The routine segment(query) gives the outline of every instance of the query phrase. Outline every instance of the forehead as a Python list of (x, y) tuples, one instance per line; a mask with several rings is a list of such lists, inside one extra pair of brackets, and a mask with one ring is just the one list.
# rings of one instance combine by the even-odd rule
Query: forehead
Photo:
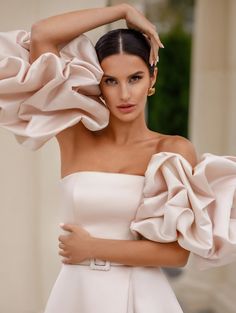
[(125, 54), (119, 53), (121, 54), (117, 54), (113, 55), (107, 57), (102, 60), (101, 64), (100, 64), (105, 74), (116, 77), (116, 76), (131, 75), (129, 74), (139, 71), (149, 72), (147, 66), (140, 56)]

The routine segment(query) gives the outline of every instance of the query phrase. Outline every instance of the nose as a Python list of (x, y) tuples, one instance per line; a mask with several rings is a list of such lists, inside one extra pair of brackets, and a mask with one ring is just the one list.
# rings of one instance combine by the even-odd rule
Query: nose
[(129, 86), (125, 83), (121, 84), (120, 85), (120, 97), (121, 101), (127, 102), (129, 100), (130, 96), (130, 91)]

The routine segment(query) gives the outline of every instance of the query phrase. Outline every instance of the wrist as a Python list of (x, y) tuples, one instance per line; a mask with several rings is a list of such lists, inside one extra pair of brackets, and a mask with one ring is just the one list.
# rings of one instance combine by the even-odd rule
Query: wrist
[(121, 13), (121, 17), (122, 19), (126, 19), (127, 14), (130, 10), (130, 9), (133, 7), (126, 3), (122, 3), (117, 5), (116, 5), (119, 9)]
[(97, 258), (97, 244), (98, 238), (94, 237), (91, 236), (90, 241), (90, 258)]

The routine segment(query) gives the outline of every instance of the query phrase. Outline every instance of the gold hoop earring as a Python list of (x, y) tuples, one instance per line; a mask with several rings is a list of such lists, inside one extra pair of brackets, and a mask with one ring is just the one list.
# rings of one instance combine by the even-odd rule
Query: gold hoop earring
[(154, 94), (155, 94), (155, 87), (150, 87), (148, 90), (148, 94), (146, 95), (150, 96)]

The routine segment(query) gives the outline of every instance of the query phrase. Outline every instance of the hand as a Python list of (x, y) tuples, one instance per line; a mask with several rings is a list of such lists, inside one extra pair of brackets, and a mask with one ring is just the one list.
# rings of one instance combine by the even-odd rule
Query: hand
[(85, 260), (92, 258), (91, 251), (91, 246), (93, 237), (83, 228), (77, 225), (73, 224), (60, 224), (61, 228), (66, 231), (67, 231), (71, 232), (67, 235), (60, 235), (58, 238), (60, 242), (59, 247), (63, 251), (59, 251), (59, 255), (60, 255), (66, 258), (61, 261), (65, 264), (77, 264)]
[(159, 60), (158, 52), (160, 47), (164, 48), (164, 45), (162, 44), (160, 39), (156, 30), (156, 26), (149, 21), (144, 15), (135, 8), (129, 5), (128, 5), (125, 16), (126, 24), (128, 28), (131, 28), (139, 31), (143, 33), (147, 39), (149, 39), (151, 46), (150, 56), (149, 61), (151, 65), (156, 64)]

